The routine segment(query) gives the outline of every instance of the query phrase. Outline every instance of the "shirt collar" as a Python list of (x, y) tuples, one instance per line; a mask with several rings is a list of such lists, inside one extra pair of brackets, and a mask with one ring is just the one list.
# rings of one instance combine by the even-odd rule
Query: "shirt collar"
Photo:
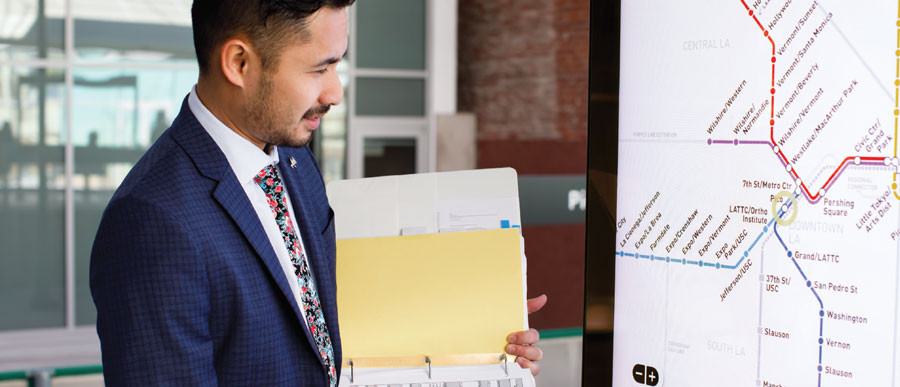
[(252, 180), (262, 169), (271, 164), (277, 164), (279, 159), (276, 145), (270, 146), (268, 154), (263, 151), (246, 139), (242, 137), (224, 124), (209, 111), (196, 94), (196, 84), (192, 89), (188, 99), (189, 106), (193, 114), (223, 152), (237, 178), (242, 184)]

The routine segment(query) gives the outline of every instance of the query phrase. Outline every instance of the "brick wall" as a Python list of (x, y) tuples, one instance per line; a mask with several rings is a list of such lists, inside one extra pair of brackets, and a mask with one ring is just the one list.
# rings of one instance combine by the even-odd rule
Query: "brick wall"
[[(479, 168), (514, 167), (520, 175), (582, 174), (586, 171), (587, 155), (588, 85), (590, 10), (590, 0), (459, 0), (459, 73), (458, 110), (476, 113), (478, 132), (477, 164)], [(550, 296), (550, 304), (531, 320), (535, 328), (542, 329), (582, 326), (583, 306), (584, 225), (526, 225), (524, 229), (529, 267), (529, 297), (545, 293)]]

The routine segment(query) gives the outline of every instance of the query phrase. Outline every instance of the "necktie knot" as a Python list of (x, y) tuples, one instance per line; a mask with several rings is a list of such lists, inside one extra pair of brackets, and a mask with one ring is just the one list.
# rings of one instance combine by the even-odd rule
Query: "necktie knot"
[(254, 179), (254, 182), (259, 185), (267, 196), (274, 194), (280, 194), (283, 189), (283, 186), (276, 167), (272, 163), (261, 170)]

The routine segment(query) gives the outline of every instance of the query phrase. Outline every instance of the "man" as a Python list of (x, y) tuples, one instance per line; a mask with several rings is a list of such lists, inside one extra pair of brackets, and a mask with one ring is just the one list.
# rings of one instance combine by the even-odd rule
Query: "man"
[[(333, 218), (316, 160), (306, 146), (322, 115), (342, 100), (343, 92), (335, 67), (347, 50), (347, 9), (355, 0), (195, 0), (192, 10), (195, 44), (201, 77), (171, 126), (133, 168), (111, 200), (105, 212), (91, 254), (91, 292), (98, 310), (97, 329), (101, 340), (105, 380), (108, 385), (283, 385), (336, 386), (342, 362), (335, 289), (335, 239)], [(512, 333), (508, 353), (519, 356), (519, 364), (536, 372), (541, 349), (529, 345), (538, 341), (536, 330)], [(531, 300), (529, 309), (539, 309), (547, 298)]]

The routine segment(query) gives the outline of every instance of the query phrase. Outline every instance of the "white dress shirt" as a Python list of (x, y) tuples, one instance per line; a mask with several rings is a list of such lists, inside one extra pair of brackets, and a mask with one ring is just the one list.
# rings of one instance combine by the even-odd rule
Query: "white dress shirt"
[[(303, 318), (305, 326), (306, 316), (301, 300), (301, 290), (286, 245), (264, 192), (253, 180), (261, 170), (271, 164), (278, 165), (279, 158), (276, 146), (270, 146), (268, 154), (226, 126), (205, 107), (197, 95), (195, 85), (190, 94), (188, 100), (189, 106), (193, 114), (222, 151), (251, 203), (278, 258)], [(299, 224), (296, 220), (286, 186), (284, 192), (287, 202), (287, 210), (296, 229), (297, 237), (302, 249), (303, 243), (299, 230)], [(278, 170), (279, 176), (283, 176), (282, 171)]]

